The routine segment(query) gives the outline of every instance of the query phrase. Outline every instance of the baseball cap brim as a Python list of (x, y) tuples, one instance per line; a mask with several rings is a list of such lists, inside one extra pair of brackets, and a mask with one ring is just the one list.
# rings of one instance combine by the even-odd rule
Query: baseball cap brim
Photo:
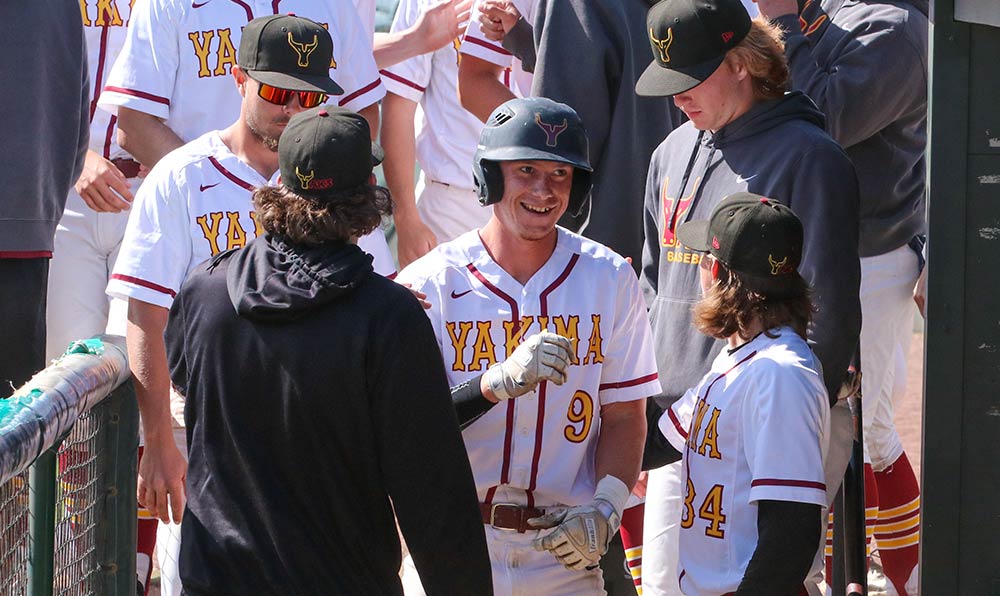
[(383, 162), (384, 158), (384, 151), (380, 145), (372, 140), (371, 146), (372, 152), (373, 167), (377, 166)]
[(699, 220), (682, 223), (677, 230), (677, 237), (681, 244), (690, 249), (699, 252), (709, 253), (711, 248), (708, 237), (709, 220)]
[(271, 71), (248, 70), (246, 74), (258, 81), (274, 87), (296, 91), (318, 92), (333, 95), (343, 95), (345, 90), (327, 76), (319, 75), (297, 74), (292, 75), (287, 73)]
[(679, 68), (667, 68), (662, 66), (655, 60), (648, 66), (636, 83), (635, 90), (638, 95), (651, 97), (670, 96), (685, 92), (695, 87), (711, 76), (724, 61), (725, 54), (720, 56), (692, 66)]

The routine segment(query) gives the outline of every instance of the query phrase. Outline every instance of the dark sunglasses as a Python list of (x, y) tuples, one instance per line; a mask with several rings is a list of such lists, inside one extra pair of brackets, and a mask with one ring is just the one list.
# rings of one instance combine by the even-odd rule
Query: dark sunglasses
[(293, 95), (297, 94), (300, 105), (304, 108), (312, 108), (322, 104), (327, 100), (328, 95), (321, 92), (305, 91), (296, 91), (275, 87), (258, 81), (259, 86), (258, 93), (259, 97), (270, 103), (277, 105), (286, 105)]

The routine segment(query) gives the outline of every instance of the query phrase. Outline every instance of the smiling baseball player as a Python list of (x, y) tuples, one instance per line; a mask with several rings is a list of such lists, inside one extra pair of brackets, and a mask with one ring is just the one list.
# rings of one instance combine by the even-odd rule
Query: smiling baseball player
[[(603, 581), (597, 565), (620, 522), (621, 513), (638, 474), (645, 428), (645, 398), (659, 390), (648, 320), (635, 275), (626, 260), (602, 246), (558, 228), (555, 223), (566, 210), (578, 210), (589, 187), (590, 173), (586, 134), (577, 114), (569, 107), (543, 98), (512, 99), (497, 109), (484, 127), (473, 167), (482, 203), (494, 206), (489, 223), (435, 249), (402, 271), (399, 279), (427, 294), (432, 306), (429, 312), (451, 383), (481, 390), (480, 412), (459, 411), (467, 425), (463, 433), (475, 477), (492, 560), (495, 594), (514, 594), (528, 588), (535, 594), (603, 594)], [(542, 379), (533, 390), (522, 382), (504, 382), (503, 366), (524, 366), (518, 345), (553, 346), (552, 334), (569, 338), (569, 365), (562, 385)]]

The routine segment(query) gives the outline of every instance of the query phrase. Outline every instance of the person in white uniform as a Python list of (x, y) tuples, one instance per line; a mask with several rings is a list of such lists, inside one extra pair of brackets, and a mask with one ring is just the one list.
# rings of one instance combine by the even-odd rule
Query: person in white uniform
[[(277, 141), (289, 118), (303, 109), (321, 104), (328, 95), (342, 92), (328, 74), (333, 41), (322, 25), (300, 17), (268, 16), (248, 23), (240, 46), (239, 65), (233, 68), (232, 79), (242, 98), (239, 118), (226, 129), (208, 132), (165, 156), (152, 170), (137, 195), (106, 293), (128, 302), (127, 343), (145, 437), (145, 450), (139, 468), (138, 501), (163, 522), (157, 541), (163, 594), (181, 594), (176, 565), (180, 531), (166, 522), (179, 522), (184, 508), (184, 479), (185, 475), (183, 401), (171, 395), (163, 339), (168, 310), (184, 279), (196, 265), (223, 251), (242, 247), (259, 233), (250, 198), (254, 187), (266, 185), (278, 169)], [(316, 39), (306, 66), (288, 39)]]
[[(473, 165), (481, 201), (494, 209), (487, 225), (439, 246), (403, 270), (398, 278), (427, 295), (430, 316), (455, 394), (456, 408), (475, 478), (489, 546), (495, 594), (589, 595), (605, 593), (598, 563), (619, 526), (622, 511), (638, 475), (645, 433), (645, 401), (660, 390), (648, 320), (636, 277), (629, 263), (611, 250), (555, 226), (562, 213), (580, 208), (591, 183), (586, 133), (577, 114), (570, 107), (542, 98), (514, 99), (500, 106), (486, 122)], [(566, 372), (555, 380), (532, 373), (539, 351), (547, 355), (550, 367), (563, 358)]]
[(704, 334), (726, 341), (705, 377), (661, 415), (648, 443), (650, 450), (683, 454), (678, 582), (682, 593), (693, 596), (804, 595), (804, 583), (820, 538), (827, 495), (824, 465), (830, 439), (830, 410), (820, 362), (805, 340), (813, 310), (808, 283), (797, 273), (803, 246), (803, 226), (792, 210), (779, 202), (743, 191), (722, 199), (708, 219), (685, 222), (678, 229), (679, 242), (702, 255), (698, 266), (703, 297), (693, 310), (694, 325)]
[[(489, 212), (478, 205), (473, 179), (469, 170), (483, 123), (462, 107), (456, 94), (459, 64), (462, 58), (457, 37), (453, 43), (430, 53), (423, 54), (382, 70), (381, 74), (388, 92), (383, 102), (383, 120), (382, 143), (387, 157), (383, 167), (387, 184), (394, 201), (394, 217), (398, 234), (398, 251), (400, 266), (404, 267), (439, 243), (453, 240), (465, 232), (482, 227), (488, 219)], [(400, 4), (391, 28), (392, 32), (405, 31), (414, 25), (422, 15), (433, 7), (435, 0), (403, 0)], [(422, 127), (416, 135), (414, 122), (418, 103), (424, 114)], [(419, 182), (414, 183), (415, 162), (421, 170)]]

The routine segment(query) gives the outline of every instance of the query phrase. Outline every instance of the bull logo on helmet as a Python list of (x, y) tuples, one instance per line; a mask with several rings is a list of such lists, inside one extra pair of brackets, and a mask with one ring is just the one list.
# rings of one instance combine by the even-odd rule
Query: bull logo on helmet
[(769, 253), (768, 260), (771, 267), (771, 275), (775, 276), (786, 273), (791, 269), (788, 265), (788, 256), (777, 262)]
[(300, 173), (298, 166), (295, 167), (295, 173), (298, 178), (300, 182), (301, 188), (304, 190), (308, 190), (311, 182), (315, 176), (315, 171), (311, 170), (308, 175)]
[(550, 124), (542, 121), (540, 113), (535, 113), (535, 123), (545, 132), (546, 138), (546, 145), (549, 147), (556, 147), (558, 138), (568, 127), (568, 122), (566, 118), (564, 118), (561, 124)]
[(658, 51), (660, 60), (662, 63), (670, 63), (670, 57), (668, 52), (673, 40), (672, 28), (667, 28), (667, 35), (665, 39), (659, 39), (656, 37), (652, 27), (649, 30), (649, 34), (650, 40), (654, 48)]
[(304, 68), (309, 66), (310, 55), (318, 48), (318, 35), (314, 35), (314, 39), (309, 43), (302, 43), (294, 40), (292, 32), (289, 30), (287, 38), (289, 44), (296, 53), (298, 58), (297, 65)]

